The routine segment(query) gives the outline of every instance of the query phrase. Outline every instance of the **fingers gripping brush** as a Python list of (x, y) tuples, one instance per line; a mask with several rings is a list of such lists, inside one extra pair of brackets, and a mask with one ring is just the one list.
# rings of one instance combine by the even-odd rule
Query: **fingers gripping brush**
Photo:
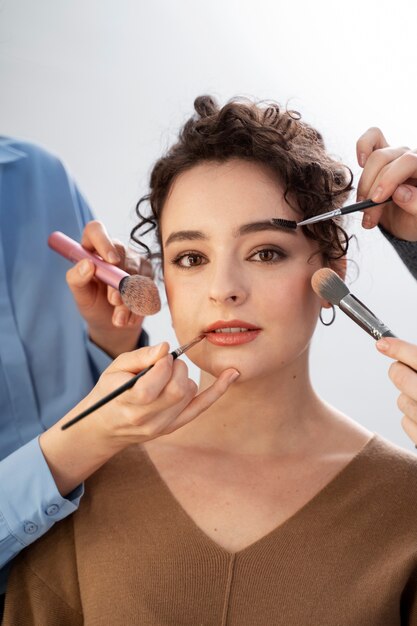
[(380, 320), (357, 298), (350, 292), (347, 286), (341, 278), (332, 270), (328, 268), (322, 268), (314, 273), (311, 281), (313, 289), (318, 296), (337, 306), (363, 329), (375, 339), (378, 340), (382, 337), (395, 337), (388, 327)]
[[(150, 365), (138, 373), (125, 383), (117, 388), (113, 391), (105, 396), (94, 404), (61, 426), (61, 430), (65, 430), (103, 406), (126, 391), (132, 388), (138, 380), (148, 372), (155, 365)], [(205, 334), (201, 334), (189, 342), (179, 347), (170, 353), (174, 360), (205, 338)]]
[(117, 267), (105, 261), (99, 256), (88, 251), (75, 241), (61, 232), (55, 231), (48, 237), (48, 245), (55, 251), (74, 263), (86, 258), (90, 259), (95, 264), (95, 277), (107, 284), (119, 290), (124, 304), (134, 313), (141, 316), (152, 315), (158, 312), (161, 307), (159, 293), (156, 285), (151, 278), (139, 275), (131, 275)]

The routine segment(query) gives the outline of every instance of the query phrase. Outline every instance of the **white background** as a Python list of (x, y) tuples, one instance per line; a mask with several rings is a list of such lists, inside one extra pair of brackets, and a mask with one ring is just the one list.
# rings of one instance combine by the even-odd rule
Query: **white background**
[[(329, 150), (351, 165), (357, 182), (360, 170), (355, 159), (355, 141), (370, 126), (381, 126), (391, 144), (417, 147), (416, 31), (417, 5), (414, 1), (325, 2), (262, 0), (213, 0), (204, 3), (197, 0), (117, 0), (0, 0), (0, 134), (33, 140), (63, 158), (98, 217), (104, 221), (112, 235), (126, 242), (134, 220), (133, 208), (139, 196), (147, 191), (147, 178), (153, 162), (169, 144), (179, 126), (192, 112), (193, 98), (202, 93), (214, 94), (222, 103), (236, 94), (274, 99), (300, 111), (305, 119), (323, 132)], [(318, 326), (312, 349), (312, 377), (317, 390), (323, 397), (370, 429), (409, 449), (415, 448), (401, 428), (395, 389), (387, 378), (388, 360), (376, 352), (373, 340), (340, 311), (332, 328)], [(359, 278), (350, 284), (351, 291), (364, 302), (399, 336), (417, 343), (417, 284), (377, 231), (362, 231), (357, 215), (352, 218), (352, 229), (358, 232), (359, 248), (350, 251), (360, 268)], [(166, 305), (158, 315), (145, 321), (153, 344), (165, 339), (176, 345)]]

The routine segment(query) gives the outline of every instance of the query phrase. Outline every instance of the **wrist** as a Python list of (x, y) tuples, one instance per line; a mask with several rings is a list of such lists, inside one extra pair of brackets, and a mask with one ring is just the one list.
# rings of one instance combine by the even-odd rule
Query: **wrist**
[(103, 430), (92, 415), (62, 432), (61, 426), (94, 402), (87, 397), (83, 401), (52, 427), (40, 435), (39, 442), (42, 451), (58, 490), (64, 497), (84, 481), (109, 460), (126, 446)]

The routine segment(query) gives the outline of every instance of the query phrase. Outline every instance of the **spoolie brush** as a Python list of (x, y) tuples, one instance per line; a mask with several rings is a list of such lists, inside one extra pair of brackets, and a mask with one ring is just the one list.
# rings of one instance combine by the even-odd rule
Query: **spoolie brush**
[(350, 292), (347, 286), (341, 278), (332, 270), (328, 268), (322, 268), (314, 273), (311, 281), (313, 289), (318, 296), (337, 306), (362, 328), (375, 339), (378, 340), (382, 337), (396, 337), (385, 324), (384, 324), (359, 300)]
[(295, 230), (297, 227), (297, 222), (292, 220), (289, 220), (281, 218), (272, 218), (271, 221), (277, 228), (291, 230)]
[(156, 313), (160, 310), (161, 306), (159, 294), (157, 287), (153, 280), (148, 277), (137, 275), (131, 275), (117, 267), (103, 260), (99, 256), (88, 251), (75, 241), (61, 232), (55, 231), (48, 237), (48, 244), (52, 249), (71, 261), (75, 263), (85, 258), (90, 259), (96, 267), (95, 276), (97, 278), (106, 284), (118, 289), (125, 305), (134, 313), (141, 316), (152, 315)]

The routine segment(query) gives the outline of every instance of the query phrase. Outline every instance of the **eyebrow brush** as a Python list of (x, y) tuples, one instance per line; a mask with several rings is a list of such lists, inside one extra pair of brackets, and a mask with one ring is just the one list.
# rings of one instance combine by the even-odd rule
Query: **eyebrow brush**
[[(117, 388), (112, 392), (105, 396), (90, 407), (61, 426), (61, 430), (65, 430), (82, 419), (103, 406), (113, 399), (120, 395), (127, 390), (133, 387), (137, 380), (146, 374), (154, 365), (154, 363), (139, 372), (127, 382)], [(205, 334), (201, 334), (190, 342), (179, 347), (170, 353), (174, 360), (183, 354), (189, 349), (195, 345), (205, 337)]]
[(359, 211), (379, 205), (384, 204), (392, 200), (392, 197), (390, 197), (382, 202), (375, 202), (371, 200), (367, 200), (360, 202), (354, 203), (350, 205), (327, 212), (326, 213), (309, 218), (297, 223), (297, 226), (301, 226), (314, 223), (323, 221), (355, 212)]

